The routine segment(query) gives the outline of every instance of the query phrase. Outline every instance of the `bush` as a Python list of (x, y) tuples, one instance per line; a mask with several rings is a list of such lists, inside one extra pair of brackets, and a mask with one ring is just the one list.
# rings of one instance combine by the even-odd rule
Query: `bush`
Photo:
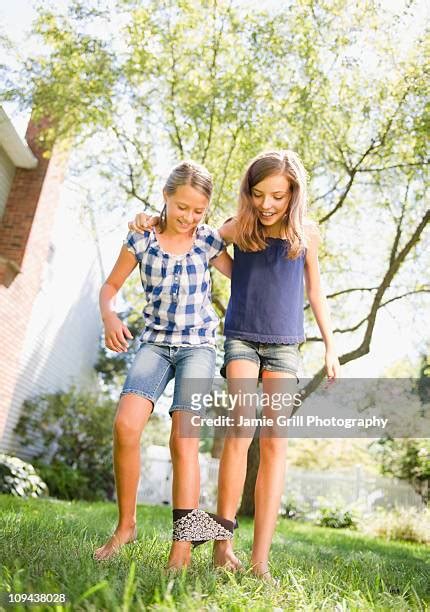
[(430, 439), (407, 439), (397, 440), (386, 438), (382, 438), (373, 446), (379, 458), (381, 474), (391, 476), (408, 481), (419, 495), (424, 503), (430, 502)]
[(94, 499), (91, 482), (87, 476), (65, 464), (55, 460), (50, 464), (36, 463), (37, 471), (49, 485), (49, 492), (50, 496), (66, 500), (72, 500), (77, 498), (81, 499), (90, 500)]
[(280, 514), (284, 517), (291, 520), (306, 520), (311, 508), (310, 504), (305, 502), (304, 500), (290, 494), (282, 497)]
[(37, 473), (32, 465), (21, 460), (21, 459), (3, 454), (0, 454), (0, 493), (5, 493), (14, 495), (20, 497), (37, 497), (47, 495), (48, 491), (47, 485)]
[(355, 512), (351, 509), (342, 508), (339, 504), (330, 504), (326, 502), (320, 502), (320, 503), (315, 514), (315, 525), (326, 527), (337, 529), (348, 528), (357, 528), (358, 518)]
[(25, 402), (22, 415), (15, 430), (23, 445), (34, 445), (36, 439), (40, 440), (43, 450), (35, 455), (35, 464), (45, 479), (51, 494), (60, 498), (93, 500), (113, 499), (114, 487), (112, 456), (112, 426), (113, 416), (116, 405), (114, 401), (94, 393), (78, 393), (73, 387), (70, 391), (62, 393), (46, 394)]
[(360, 521), (360, 530), (367, 534), (390, 540), (397, 540), (412, 541), (420, 543), (430, 544), (430, 508), (421, 510), (414, 508), (398, 508), (390, 511), (382, 509)]
[(339, 501), (331, 502), (323, 498), (318, 498), (316, 502), (311, 503), (291, 494), (282, 498), (280, 514), (286, 518), (296, 520), (310, 521), (319, 526), (334, 528), (356, 528), (358, 520), (358, 507), (344, 509)]

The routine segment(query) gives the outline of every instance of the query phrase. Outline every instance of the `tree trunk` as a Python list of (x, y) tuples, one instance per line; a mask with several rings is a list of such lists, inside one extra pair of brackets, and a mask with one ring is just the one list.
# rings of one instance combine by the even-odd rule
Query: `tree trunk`
[[(219, 427), (214, 427), (214, 434), (211, 451), (211, 457), (220, 459), (222, 453), (226, 431)], [(215, 405), (213, 409), (215, 418), (223, 415), (224, 411), (222, 406)]]
[(257, 431), (248, 450), (247, 461), (247, 471), (243, 494), (241, 503), (238, 514), (244, 516), (248, 516), (253, 517), (255, 510), (255, 501), (254, 496), (255, 490), (255, 486), (259, 464), (260, 457), (259, 440), (259, 432)]
[(222, 453), (224, 441), (224, 436), (222, 435), (216, 435), (216, 433), (215, 433), (212, 445), (211, 454), (212, 458), (220, 458)]

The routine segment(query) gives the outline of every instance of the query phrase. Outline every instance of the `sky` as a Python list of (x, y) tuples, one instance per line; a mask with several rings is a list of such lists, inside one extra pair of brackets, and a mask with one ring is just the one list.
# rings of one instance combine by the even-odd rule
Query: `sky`
[[(418, 357), (419, 339), (422, 340), (422, 334), (412, 324), (412, 312), (407, 303), (398, 304), (380, 311), (372, 342), (371, 353), (344, 368), (343, 376), (372, 377), (379, 375), (384, 368), (397, 361), (404, 359), (416, 361)], [(22, 55), (31, 54), (35, 49), (27, 34), (35, 14), (33, 0), (16, 0), (12, 2), (0, 2), (0, 19), (1, 29), (14, 41), (18, 43)], [(112, 222), (112, 231), (106, 233), (102, 246), (103, 263), (105, 270), (109, 270), (119, 250), (125, 230), (115, 230), (117, 220)], [(422, 1), (410, 22), (410, 28), (404, 33), (404, 44), (407, 45), (412, 32), (422, 28), (424, 23), (428, 20), (430, 3)], [(24, 136), (30, 113), (20, 113), (14, 104), (5, 104), (4, 108), (20, 136)], [(404, 7), (405, 2), (398, 0), (383, 0), (381, 4), (387, 13)], [(241, 0), (241, 4), (250, 8), (262, 5), (256, 0)], [(271, 0), (265, 3), (265, 8), (280, 6), (278, 2)], [(55, 5), (63, 7), (67, 6), (69, 0), (56, 0)], [(77, 196), (73, 191), (68, 195), (71, 201)]]

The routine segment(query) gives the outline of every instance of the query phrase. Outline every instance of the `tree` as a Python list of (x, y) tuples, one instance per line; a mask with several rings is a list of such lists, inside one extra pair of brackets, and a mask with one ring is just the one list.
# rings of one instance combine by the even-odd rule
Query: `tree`
[[(207, 165), (214, 175), (216, 188), (208, 221), (215, 224), (234, 212), (239, 178), (249, 159), (263, 149), (288, 146), (299, 151), (309, 173), (310, 209), (320, 224), (325, 246), (321, 256), (339, 339), (348, 338), (348, 348), (339, 356), (342, 365), (369, 353), (379, 311), (398, 300), (412, 300), (418, 309), (430, 286), (424, 282), (430, 213), (426, 204), (429, 160), (425, 143), (428, 126), (428, 37), (419, 31), (407, 47), (400, 37), (418, 3), (411, 2), (397, 14), (383, 13), (376, 1), (369, 0), (364, 8), (351, 0), (302, 0), (284, 3), (273, 13), (247, 10), (222, 0), (167, 2), (118, 0), (114, 19), (110, 8), (100, 3), (71, 2), (66, 15), (41, 8), (35, 29), (48, 53), (26, 60), (19, 75), (8, 72), (3, 96), (33, 106), (36, 116), (50, 115), (52, 125), (44, 137), (75, 141), (83, 158), (74, 168), (84, 182), (98, 168), (112, 202), (125, 198), (153, 211), (153, 194), (158, 191), (157, 165), (188, 156)], [(227, 287), (215, 273), (213, 293), (219, 314), (225, 311)], [(306, 389), (307, 396), (317, 388), (325, 374), (318, 366)], [(310, 333), (306, 350), (312, 353), (322, 339)], [(242, 509), (252, 513), (252, 500), (245, 498)], [(312, 326), (307, 306), (308, 326)]]
[(379, 455), (380, 467), (382, 474), (392, 476), (409, 482), (421, 498), (424, 503), (428, 504), (430, 500), (430, 441), (427, 439), (406, 439), (402, 440), (384, 439), (379, 440)]
[[(430, 502), (430, 439), (399, 439), (385, 438), (378, 441), (375, 446), (379, 462), (379, 467), (382, 473), (408, 481), (426, 505)], [(419, 377), (416, 382), (415, 392), (425, 410), (430, 402), (430, 379), (429, 354), (421, 354)]]

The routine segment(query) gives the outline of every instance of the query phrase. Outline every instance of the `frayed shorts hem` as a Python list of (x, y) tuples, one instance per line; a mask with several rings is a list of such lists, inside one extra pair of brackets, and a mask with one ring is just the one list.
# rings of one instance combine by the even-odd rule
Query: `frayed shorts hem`
[(220, 370), (220, 373), (222, 377), (227, 378), (226, 372), (227, 368), (227, 366), (230, 362), (238, 360), (246, 360), (256, 364), (258, 366), (260, 366), (260, 362), (259, 362), (258, 358), (254, 358), (248, 355), (234, 355), (229, 358), (225, 359), (223, 364)]
[(140, 390), (132, 389), (124, 389), (120, 394), (120, 398), (121, 398), (126, 395), (130, 394), (132, 395), (136, 395), (144, 399), (146, 399), (152, 403), (152, 412), (154, 409), (156, 399), (152, 396), (152, 397), (148, 394)]
[(297, 372), (291, 369), (285, 368), (264, 367), (263, 371), (274, 372), (288, 373), (294, 375), (296, 378), (297, 384), (299, 384), (300, 380), (298, 376), (297, 377)]
[(171, 417), (173, 412), (187, 412), (191, 413), (195, 415), (202, 416), (202, 410), (200, 409), (196, 410), (190, 406), (182, 405), (174, 405), (176, 406), (172, 406), (169, 410), (169, 414)]
[[(226, 374), (227, 366), (231, 361), (240, 360), (246, 360), (255, 363), (259, 366), (260, 365), (257, 359), (254, 359), (249, 356), (233, 356), (225, 361), (220, 371), (221, 375), (226, 379)], [(276, 368), (266, 366), (260, 370), (259, 375), (259, 380), (262, 380), (262, 371), (288, 373), (294, 375), (298, 384), (300, 383), (300, 379), (297, 375), (297, 372), (292, 369), (284, 368)]]

